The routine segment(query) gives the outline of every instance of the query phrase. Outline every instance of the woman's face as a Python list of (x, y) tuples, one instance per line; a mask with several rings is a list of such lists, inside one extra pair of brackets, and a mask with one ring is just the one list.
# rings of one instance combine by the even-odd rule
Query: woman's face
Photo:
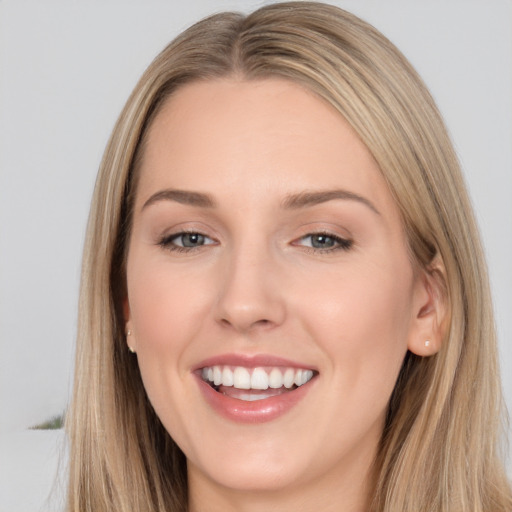
[(128, 297), (125, 306), (127, 326), (133, 334), (127, 340), (136, 350), (142, 378), (150, 400), (161, 421), (188, 458), (189, 482), (240, 490), (284, 490), (318, 485), (333, 478), (359, 489), (374, 455), (383, 427), (387, 404), (407, 349), (421, 334), (421, 315), (429, 295), (411, 264), (398, 210), (372, 156), (343, 118), (322, 100), (293, 83), (282, 80), (243, 81), (226, 79), (186, 85), (166, 102), (150, 129), (140, 171), (127, 264)]

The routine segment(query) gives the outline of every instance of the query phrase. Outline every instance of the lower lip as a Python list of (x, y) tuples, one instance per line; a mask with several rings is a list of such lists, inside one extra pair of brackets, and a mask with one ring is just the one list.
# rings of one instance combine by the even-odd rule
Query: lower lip
[(216, 391), (198, 376), (197, 377), (199, 387), (208, 404), (217, 412), (224, 417), (234, 422), (247, 423), (259, 423), (268, 422), (276, 419), (285, 414), (302, 400), (308, 392), (316, 379), (314, 378), (310, 381), (292, 391), (286, 392), (279, 395), (260, 400), (252, 401), (245, 401), (230, 397)]

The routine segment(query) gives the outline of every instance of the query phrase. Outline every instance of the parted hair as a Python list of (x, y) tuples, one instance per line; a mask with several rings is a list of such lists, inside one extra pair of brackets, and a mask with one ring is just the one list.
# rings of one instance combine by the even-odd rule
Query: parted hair
[(371, 502), (374, 512), (511, 512), (512, 498), (501, 458), (505, 414), (500, 385), (494, 323), (486, 266), (475, 220), (460, 168), (441, 116), (421, 79), (397, 48), (371, 25), (336, 7), (314, 2), (291, 2), (266, 6), (247, 16), (234, 13), (215, 14), (185, 30), (159, 54), (144, 73), (120, 115), (104, 153), (93, 196), (85, 244), (81, 283), (74, 392), (66, 423), (70, 444), (70, 465), (67, 510), (75, 512), (187, 511), (186, 457), (162, 426), (146, 396), (136, 360), (127, 350), (122, 304), (126, 294), (125, 264), (138, 171), (148, 128), (164, 101), (187, 83), (234, 76), (249, 81), (278, 77), (301, 85), (327, 102), (347, 120), (375, 158), (399, 208), (414, 263), (426, 272), (436, 272), (432, 261), (443, 262), (443, 285), (449, 312), (449, 324), (439, 353), (429, 358), (407, 353), (390, 401), (386, 422), (374, 466), (376, 475)]

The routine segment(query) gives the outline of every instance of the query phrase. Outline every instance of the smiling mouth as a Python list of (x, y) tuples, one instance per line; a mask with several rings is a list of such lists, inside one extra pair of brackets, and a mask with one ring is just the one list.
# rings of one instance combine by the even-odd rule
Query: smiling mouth
[(261, 367), (249, 368), (242, 366), (217, 365), (201, 368), (201, 374), (202, 379), (216, 391), (229, 397), (244, 401), (251, 401), (262, 400), (282, 394), (291, 392), (307, 383), (318, 373), (314, 370), (288, 367)]

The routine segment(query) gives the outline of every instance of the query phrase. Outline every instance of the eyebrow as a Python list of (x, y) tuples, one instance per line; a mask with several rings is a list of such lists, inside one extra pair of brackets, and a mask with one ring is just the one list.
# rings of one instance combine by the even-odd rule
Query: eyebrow
[(188, 191), (173, 189), (166, 189), (155, 193), (149, 197), (142, 207), (142, 210), (159, 201), (164, 200), (172, 201), (187, 205), (206, 208), (214, 208), (217, 204), (210, 195), (198, 192)]
[[(341, 189), (336, 190), (314, 191), (307, 191), (287, 196), (282, 203), (282, 208), (290, 210), (305, 208), (313, 206), (334, 200), (350, 200), (359, 202), (366, 206), (380, 216), (380, 213), (373, 203), (364, 197), (349, 191)], [(166, 189), (157, 192), (150, 196), (148, 200), (142, 205), (142, 210), (155, 203), (163, 200), (172, 201), (187, 205), (206, 208), (215, 208), (217, 204), (213, 197), (207, 194), (198, 192), (175, 189)]]
[(303, 192), (286, 197), (282, 204), (283, 208), (288, 209), (297, 209), (304, 208), (320, 204), (334, 200), (347, 200), (356, 201), (366, 206), (379, 216), (380, 213), (373, 203), (364, 197), (349, 191), (341, 189), (335, 189), (337, 190), (314, 191), (308, 192), (310, 191)]

